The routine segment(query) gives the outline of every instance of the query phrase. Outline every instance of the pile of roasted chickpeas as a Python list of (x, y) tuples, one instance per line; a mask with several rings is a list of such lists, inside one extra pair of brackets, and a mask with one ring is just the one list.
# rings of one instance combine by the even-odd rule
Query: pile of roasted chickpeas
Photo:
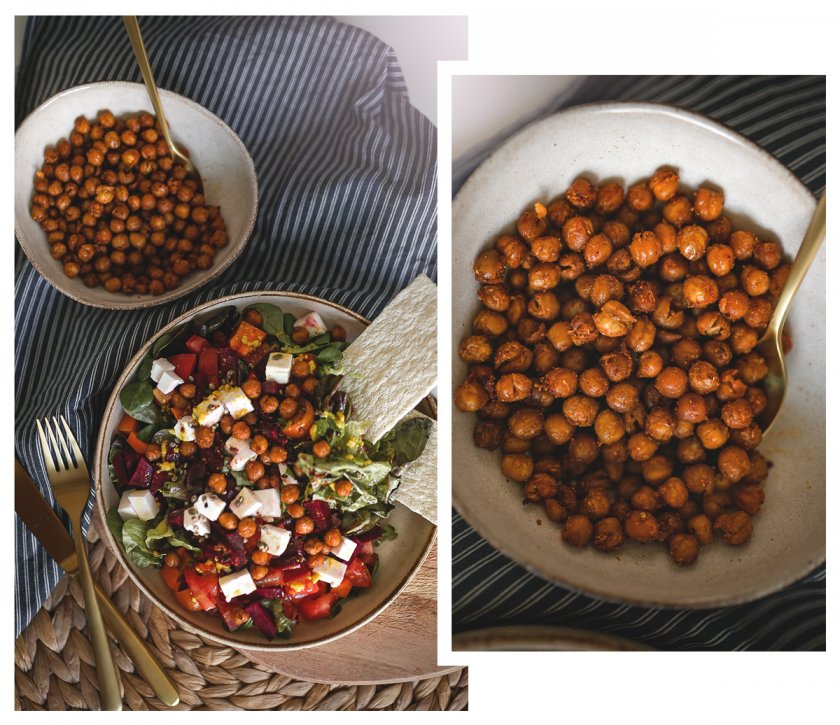
[(45, 149), (43, 166), (36, 172), (30, 214), (46, 233), (52, 257), (62, 263), (64, 273), (71, 278), (80, 277), (88, 288), (102, 285), (108, 292), (158, 295), (179, 286), (183, 278), (194, 270), (210, 269), (217, 250), (228, 243), (225, 223), (217, 206), (207, 206), (200, 183), (187, 175), (184, 165), (173, 161), (153, 115), (144, 113), (119, 119), (106, 109), (92, 120), (79, 116), (69, 137)]
[(724, 212), (724, 193), (711, 188), (681, 190), (677, 171), (663, 166), (649, 179), (625, 188), (613, 181), (597, 186), (585, 178), (576, 178), (564, 195), (545, 205), (538, 203), (520, 214), (516, 234), (506, 234), (477, 256), (473, 267), (482, 308), (473, 321), (473, 334), (462, 341), (458, 354), (468, 365), (468, 377), (457, 389), (454, 402), (461, 411), (476, 413), (475, 445), (490, 450), (501, 449), (503, 475), (522, 486), (525, 503), (542, 506), (548, 518), (561, 524), (564, 542), (612, 553), (629, 538), (639, 542), (664, 542), (676, 564), (690, 565), (718, 531), (727, 544), (742, 545), (752, 537), (752, 517), (762, 506), (769, 463), (757, 450), (763, 434), (758, 420), (768, 401), (761, 384), (769, 369), (754, 347), (767, 326), (790, 269), (779, 244), (735, 228)]

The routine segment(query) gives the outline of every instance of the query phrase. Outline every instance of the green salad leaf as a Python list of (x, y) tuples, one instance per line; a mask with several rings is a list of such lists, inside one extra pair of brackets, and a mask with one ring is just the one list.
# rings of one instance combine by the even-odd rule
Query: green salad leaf
[(158, 566), (163, 555), (150, 549), (146, 541), (148, 524), (138, 519), (129, 519), (123, 523), (121, 540), (127, 556), (138, 567), (145, 568)]
[(174, 531), (166, 519), (164, 518), (153, 528), (149, 528), (146, 533), (145, 540), (146, 547), (151, 549), (154, 542), (163, 542), (174, 548), (184, 547), (193, 551), (201, 550), (179, 534)]
[(264, 599), (260, 602), (273, 615), (277, 631), (277, 638), (284, 639), (289, 639), (292, 633), (292, 629), (296, 622), (285, 616), (282, 601), (274, 599)]

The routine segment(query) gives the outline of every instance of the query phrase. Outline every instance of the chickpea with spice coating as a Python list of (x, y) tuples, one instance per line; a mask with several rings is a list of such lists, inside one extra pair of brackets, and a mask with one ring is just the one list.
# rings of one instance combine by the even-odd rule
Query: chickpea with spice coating
[(594, 527), (590, 519), (586, 516), (578, 514), (574, 514), (566, 519), (562, 532), (562, 540), (568, 544), (579, 547), (587, 546), (594, 532)]
[(530, 478), (533, 472), (533, 460), (529, 455), (522, 453), (513, 453), (502, 456), (501, 465), (502, 473), (511, 480), (524, 483)]
[(627, 536), (632, 539), (641, 543), (648, 543), (657, 539), (659, 532), (659, 525), (655, 516), (647, 511), (632, 511), (624, 522), (624, 528)]
[(699, 554), (700, 545), (697, 537), (692, 534), (682, 533), (675, 533), (668, 541), (669, 552), (674, 562), (681, 566), (687, 566), (695, 562)]

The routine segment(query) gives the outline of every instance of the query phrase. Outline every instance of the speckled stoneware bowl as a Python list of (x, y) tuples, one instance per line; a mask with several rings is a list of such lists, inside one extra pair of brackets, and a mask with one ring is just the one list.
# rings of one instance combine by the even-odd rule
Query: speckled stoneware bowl
[[(387, 521), (398, 531), (396, 539), (384, 543), (377, 551), (380, 557), (380, 566), (371, 588), (343, 602), (340, 614), (334, 618), (311, 622), (303, 621), (295, 627), (291, 639), (267, 641), (256, 628), (231, 633), (226, 630), (218, 616), (186, 611), (180, 606), (162, 579), (159, 570), (136, 568), (105, 526), (101, 527), (103, 536), (118, 560), (138, 586), (152, 601), (185, 628), (220, 643), (236, 648), (270, 651), (303, 649), (333, 641), (358, 629), (382, 612), (400, 593), (423, 562), (434, 540), (437, 527), (398, 502)], [(111, 507), (117, 505), (119, 497), (108, 477), (107, 455), (118, 424), (124, 413), (119, 401), (119, 392), (134, 376), (141, 360), (159, 336), (197, 316), (202, 317), (221, 307), (234, 305), (241, 310), (254, 303), (278, 304), (284, 311), (300, 316), (310, 311), (318, 312), (328, 325), (339, 324), (346, 329), (349, 341), (358, 336), (369, 321), (347, 309), (321, 299), (300, 294), (267, 291), (232, 295), (197, 307), (174, 320), (143, 345), (121, 374), (107, 403), (97, 443), (93, 469), (98, 513), (103, 519)]]
[(77, 116), (86, 115), (89, 119), (105, 108), (119, 116), (151, 109), (151, 104), (144, 84), (108, 81), (82, 85), (62, 91), (39, 106), (22, 122), (15, 135), (15, 234), (22, 248), (37, 271), (52, 285), (78, 302), (111, 309), (141, 308), (164, 303), (186, 294), (216, 277), (233, 262), (245, 246), (254, 226), (258, 202), (257, 179), (253, 161), (241, 140), (222, 120), (198, 104), (173, 92), (160, 90), (162, 101), (176, 143), (187, 148), (202, 177), (207, 203), (221, 208), (229, 239), (228, 244), (216, 253), (212, 267), (205, 271), (197, 270), (185, 277), (180, 286), (158, 296), (107, 292), (103, 287), (87, 288), (81, 278), (69, 278), (64, 274), (62, 264), (51, 257), (46, 234), (29, 214), (35, 172), (42, 166), (44, 148), (68, 137)]
[[(787, 358), (790, 386), (781, 413), (760, 449), (774, 463), (765, 485), (767, 502), (754, 520), (754, 534), (747, 546), (730, 547), (719, 540), (703, 549), (696, 564), (682, 569), (672, 562), (665, 546), (628, 543), (613, 554), (602, 554), (591, 548), (578, 549), (561, 543), (560, 528), (548, 520), (540, 506), (522, 506), (521, 487), (505, 480), (499, 469), (500, 454), (473, 447), (474, 415), (453, 411), (453, 503), (468, 522), (497, 549), (536, 574), (567, 587), (609, 600), (675, 607), (708, 607), (735, 604), (764, 596), (804, 576), (825, 559), (825, 252), (822, 248), (799, 291), (788, 320), (795, 344)], [(471, 322), (479, 307), (471, 265), (477, 253), (503, 233), (514, 232), (517, 216), (536, 200), (546, 201), (562, 193), (578, 174), (599, 181), (613, 179), (629, 184), (649, 177), (660, 164), (675, 165), (685, 186), (711, 185), (725, 191), (726, 213), (737, 225), (782, 243), (787, 253), (795, 255), (815, 207), (815, 199), (796, 177), (765, 151), (725, 127), (703, 117), (671, 107), (638, 103), (607, 103), (570, 108), (531, 125), (512, 137), (473, 173), (456, 198), (453, 210), (453, 386), (462, 382), (467, 368), (457, 355), (459, 342), (470, 333)]]

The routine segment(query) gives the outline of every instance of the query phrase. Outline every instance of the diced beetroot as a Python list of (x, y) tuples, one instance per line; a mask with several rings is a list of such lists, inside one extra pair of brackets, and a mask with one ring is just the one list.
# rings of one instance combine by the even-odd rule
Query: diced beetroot
[(156, 471), (153, 476), (150, 484), (149, 489), (152, 494), (156, 494), (169, 479), (169, 473), (167, 472)]
[(177, 526), (183, 527), (184, 523), (184, 516), (185, 508), (177, 509), (170, 512), (167, 516), (167, 522), (172, 526), (178, 525)]
[(129, 481), (131, 477), (126, 467), (126, 459), (124, 450), (120, 450), (113, 455), (111, 461), (118, 484), (117, 486), (119, 493), (122, 493), (124, 489), (128, 487)]
[[(267, 394), (273, 395), (279, 393), (279, 385), (277, 382), (268, 380), (263, 380), (262, 385), (262, 393)], [(262, 376), (264, 378), (264, 372)], [(259, 370), (256, 371), (259, 373)]]
[(226, 602), (222, 595), (217, 602), (217, 610), (222, 617), (225, 625), (229, 631), (234, 631), (243, 625), (241, 624), (236, 616), (236, 610), (240, 608), (235, 605)]
[(185, 479), (185, 483), (188, 488), (196, 488), (200, 486), (208, 476), (206, 464), (200, 461), (192, 461), (187, 467)]
[(278, 587), (258, 587), (253, 594), (260, 599), (281, 599), (284, 595), (284, 590), (282, 586)]
[(265, 425), (259, 429), (261, 433), (271, 444), (284, 446), (289, 440), (283, 435), (282, 430), (278, 427)]
[(244, 359), (249, 365), (256, 366), (261, 362), (266, 359), (270, 351), (269, 346), (262, 342), (259, 346), (245, 356)]
[(128, 487), (135, 488), (149, 488), (154, 474), (154, 467), (144, 458), (140, 458), (131, 478), (128, 483)]
[(205, 465), (207, 470), (212, 471), (217, 471), (221, 469), (224, 462), (223, 454), (214, 446), (207, 449), (200, 449), (200, 456), (199, 460)]
[(245, 607), (246, 612), (250, 615), (255, 625), (263, 634), (267, 639), (271, 640), (276, 636), (277, 632), (274, 617), (268, 613), (264, 607), (257, 601), (255, 601)]
[(315, 533), (320, 533), (329, 529), (331, 522), (331, 514), (329, 506), (325, 501), (308, 501), (303, 504), (307, 514), (313, 521)]
[(220, 380), (230, 379), (235, 381), (237, 379), (238, 365), (238, 358), (234, 350), (229, 347), (223, 347), (218, 350), (218, 371)]
[(377, 539), (382, 535), (382, 530), (380, 525), (376, 525), (369, 530), (354, 537), (357, 542), (364, 542), (373, 541)]

